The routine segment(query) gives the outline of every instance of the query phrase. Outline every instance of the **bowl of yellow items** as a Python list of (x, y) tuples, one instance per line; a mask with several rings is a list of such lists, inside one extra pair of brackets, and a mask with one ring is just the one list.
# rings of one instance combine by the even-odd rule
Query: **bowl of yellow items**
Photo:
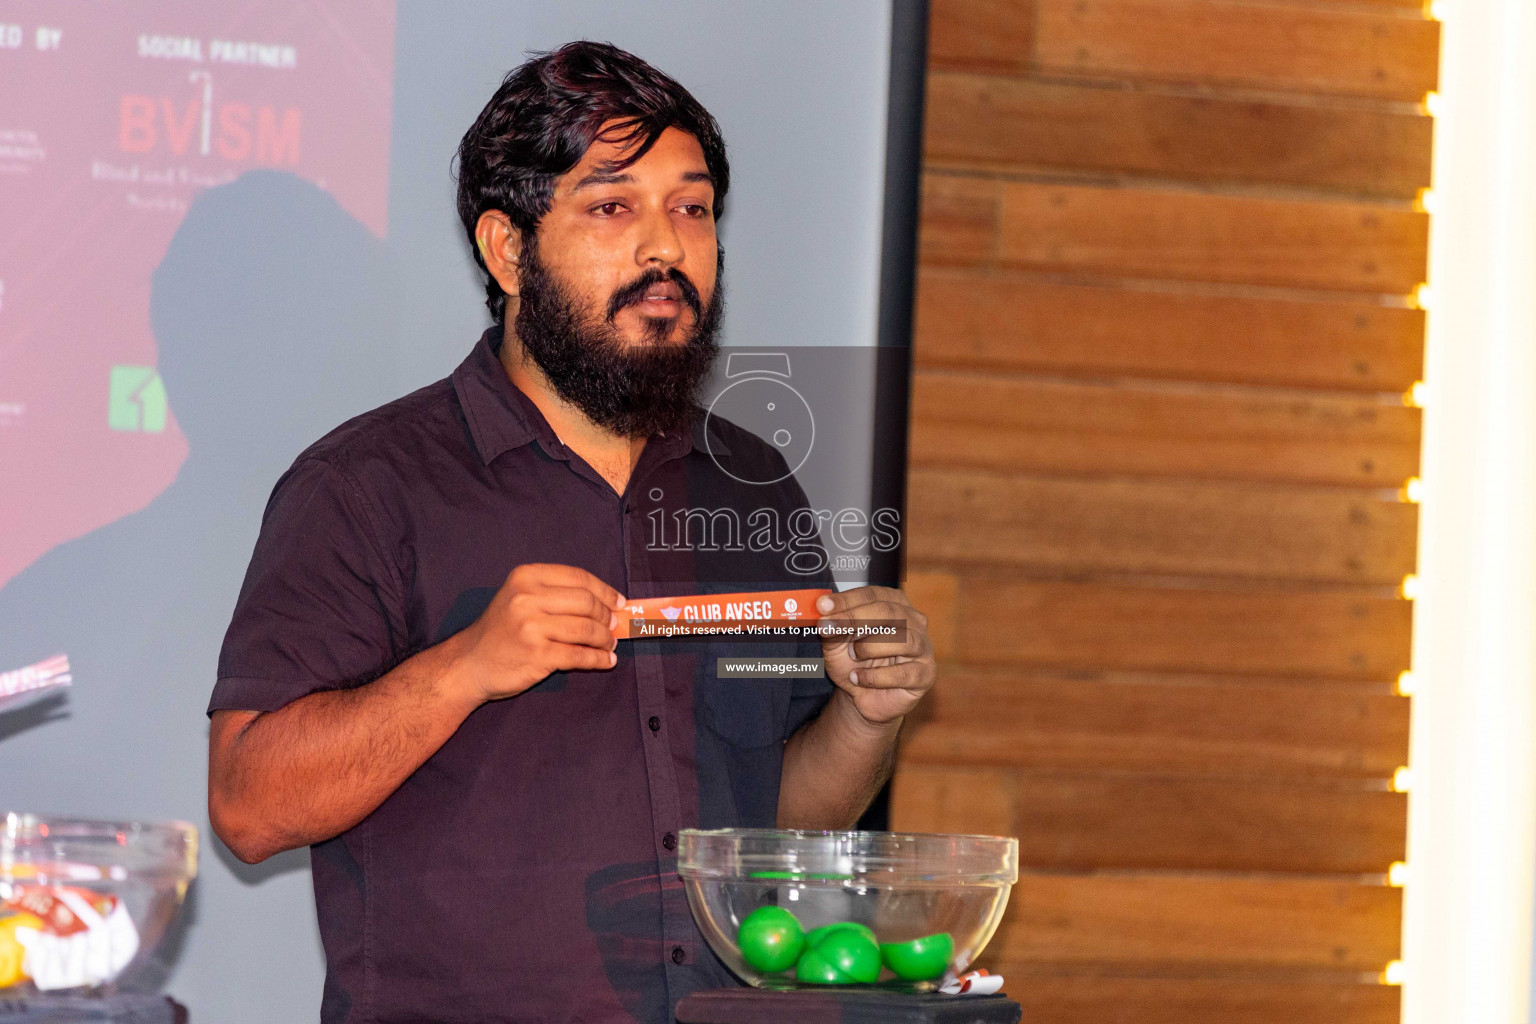
[(0, 998), (54, 992), (74, 995), (107, 994), (152, 986), (145, 969), (182, 904), (197, 866), (197, 830), (184, 822), (149, 823), (58, 818), (11, 813), (0, 819)]
[(1018, 840), (1006, 837), (878, 832), (818, 832), (758, 829), (684, 830), (679, 839), (679, 869), (694, 917), (711, 949), (740, 979), (758, 988), (783, 989), (868, 986), (914, 992), (933, 991), (967, 970), (996, 931), (1017, 876)]

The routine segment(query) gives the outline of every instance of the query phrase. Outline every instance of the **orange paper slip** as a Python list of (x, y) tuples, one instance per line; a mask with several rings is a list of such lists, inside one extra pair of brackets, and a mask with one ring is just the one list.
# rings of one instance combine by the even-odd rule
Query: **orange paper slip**
[[(648, 639), (669, 636), (704, 635), (721, 632), (735, 632), (748, 625), (799, 623), (813, 623), (821, 616), (816, 609), (817, 598), (833, 592), (823, 588), (811, 589), (678, 596), (632, 600), (618, 610), (614, 634), (620, 640), (646, 635)], [(660, 632), (640, 633), (641, 622), (672, 627)]]

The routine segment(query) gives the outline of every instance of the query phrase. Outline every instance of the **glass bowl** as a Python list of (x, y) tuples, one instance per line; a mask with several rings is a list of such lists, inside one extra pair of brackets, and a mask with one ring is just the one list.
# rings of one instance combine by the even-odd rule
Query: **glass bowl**
[(0, 999), (49, 992), (102, 995), (154, 985), (133, 983), (142, 976), (183, 901), (197, 866), (197, 830), (183, 822), (145, 823), (56, 818), (10, 813), (0, 820)]
[[(1017, 839), (988, 836), (869, 832), (815, 832), (760, 829), (682, 830), (679, 845), (679, 869), (693, 914), (710, 947), (739, 978), (758, 988), (788, 989), (863, 984), (905, 991), (932, 991), (965, 971), (995, 933), (1017, 875)], [(816, 930), (849, 923), (870, 931), (879, 954), (877, 978), (869, 973), (867, 946), (862, 954), (840, 939), (845, 969), (857, 962), (859, 978), (821, 966), (840, 952), (814, 944), (836, 929)], [(774, 933), (776, 926), (794, 932), (796, 927), (811, 939), (789, 950), (773, 941), (793, 943), (794, 936)], [(752, 949), (745, 956), (740, 943), (743, 921), (762, 908), (745, 934)], [(807, 967), (805, 949), (818, 948), (825, 955)], [(794, 966), (763, 969), (790, 956)], [(923, 954), (914, 971), (913, 950)]]

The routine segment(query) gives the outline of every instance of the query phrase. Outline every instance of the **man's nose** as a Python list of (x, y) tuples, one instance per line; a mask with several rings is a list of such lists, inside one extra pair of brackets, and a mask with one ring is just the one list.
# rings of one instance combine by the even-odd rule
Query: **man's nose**
[(666, 210), (653, 210), (642, 218), (636, 254), (636, 262), (644, 267), (656, 266), (671, 267), (681, 262), (685, 254), (682, 239)]

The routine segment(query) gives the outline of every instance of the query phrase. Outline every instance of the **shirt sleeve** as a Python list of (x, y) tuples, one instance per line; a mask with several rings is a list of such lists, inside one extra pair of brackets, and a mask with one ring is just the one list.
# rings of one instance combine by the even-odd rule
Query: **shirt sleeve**
[(226, 710), (272, 711), (314, 692), (360, 685), (384, 673), (399, 659), (399, 640), (403, 636), (402, 587), (398, 570), (383, 556), (375, 522), (362, 492), (349, 477), (326, 460), (313, 456), (302, 459), (279, 481), (268, 504), (255, 548), (219, 657), (218, 676), (207, 711)]

